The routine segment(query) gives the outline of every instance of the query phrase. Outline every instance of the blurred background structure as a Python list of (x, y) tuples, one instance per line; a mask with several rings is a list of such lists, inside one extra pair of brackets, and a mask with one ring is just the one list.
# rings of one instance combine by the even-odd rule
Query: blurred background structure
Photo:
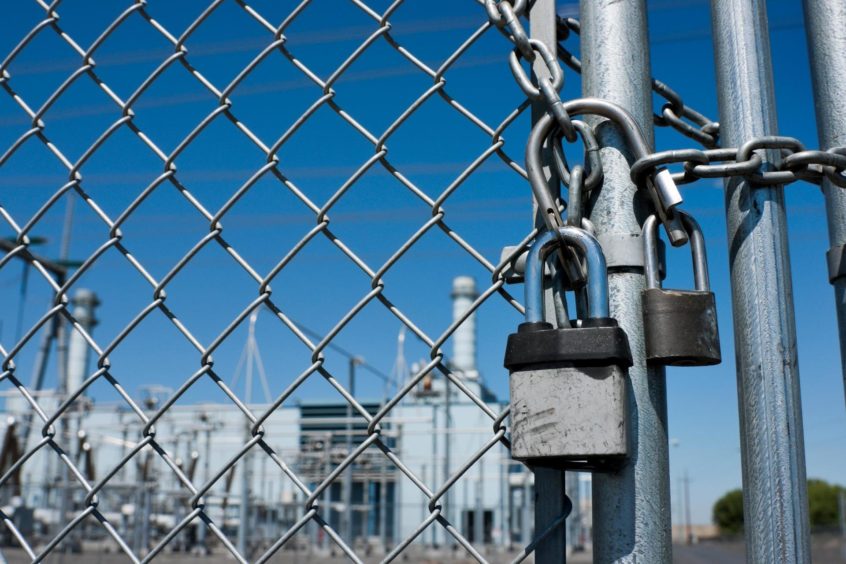
[[(383, 423), (383, 435), (402, 461), (425, 480), (447, 480), (462, 457), (489, 434), (489, 421), (476, 406), (445, 386), (442, 379), (426, 377)], [(410, 534), (427, 515), (425, 499), (410, 488), (401, 488), (398, 471), (379, 451), (366, 451), (339, 481), (326, 490), (320, 501), (330, 508), (328, 523), (359, 549), (384, 553)], [(448, 518), (459, 524), (471, 542), (509, 550), (532, 541), (533, 478), (523, 465), (505, 456), (489, 456), (450, 491)], [(233, 466), (205, 497), (208, 511), (229, 535), (243, 543), (244, 554), (262, 553), (277, 539), (279, 530), (296, 524), (304, 499), (293, 483), (271, 470), (264, 452), (253, 452)], [(101, 504), (114, 509), (105, 515), (141, 555), (160, 542), (184, 516), (187, 495), (166, 463), (149, 452), (122, 467), (99, 495)], [(276, 452), (307, 482), (315, 487), (348, 455), (348, 437), (357, 445), (366, 439), (366, 425), (348, 413), (348, 404), (301, 401), (299, 405), (279, 407), (264, 426)], [(175, 465), (193, 481), (207, 482), (244, 442), (243, 416), (233, 404), (204, 402), (172, 408), (155, 427)], [(61, 464), (48, 457), (43, 465), (28, 465), (11, 488), (3, 488), (5, 510), (24, 534), (48, 537), (62, 527), (59, 507), (75, 513), (84, 508), (83, 493), (63, 473)], [(140, 425), (121, 404), (96, 403), (81, 395), (70, 430), (78, 439), (71, 454), (90, 482), (100, 480), (102, 469), (111, 469), (139, 446), (135, 439)], [(477, 366), (475, 316), (472, 312), (455, 334), (450, 365), (455, 373), (497, 412), (507, 406), (487, 388)], [(254, 334), (255, 316), (232, 385), (256, 412), (265, 412), (271, 399), (266, 393), (263, 402), (249, 401), (255, 390), (268, 390), (268, 379)], [(2, 453), (18, 453), (40, 439), (41, 429), (32, 427), (26, 436), (15, 429), (30, 415), (29, 405), (14, 394), (5, 395), (6, 437)], [(419, 366), (405, 364), (404, 329), (398, 335), (394, 372), (385, 375), (357, 356), (341, 351), (349, 360), (349, 381), (369, 374), (383, 378), (387, 385), (401, 385)], [(204, 523), (184, 529), (169, 545), (172, 551), (208, 555), (217, 543), (205, 531)], [(111, 539), (97, 526), (81, 525), (65, 543), (71, 552), (114, 549)], [(87, 348), (72, 338), (67, 349), (69, 389), (77, 389), (91, 366)], [(451, 294), (454, 320), (461, 321), (478, 295), (473, 277), (455, 277)], [(582, 549), (590, 545), (590, 507), (588, 501), (568, 521), (570, 543)], [(97, 296), (81, 288), (74, 297), (74, 317), (91, 330), (96, 323)], [(290, 548), (330, 551), (323, 530), (316, 526), (302, 531)], [(154, 410), (175, 390), (159, 385), (143, 386), (145, 408)], [(422, 545), (441, 549), (454, 542), (444, 531), (434, 527), (420, 538)], [(44, 410), (53, 411), (62, 397), (54, 390), (41, 390), (38, 400)], [(579, 500), (586, 483), (578, 484), (578, 474), (571, 474), (570, 498)], [(361, 402), (368, 411), (375, 414), (387, 400), (387, 396)]]

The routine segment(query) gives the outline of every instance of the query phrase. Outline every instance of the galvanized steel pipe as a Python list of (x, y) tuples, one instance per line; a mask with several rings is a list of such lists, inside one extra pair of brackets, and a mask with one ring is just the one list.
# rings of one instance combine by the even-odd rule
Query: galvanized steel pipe
[[(782, 186), (756, 187), (740, 176), (724, 181), (733, 308), (743, 471), (744, 509), (747, 563), (810, 563), (805, 465), (795, 326), (783, 190)], [(777, 125), (765, 2), (761, 0), (711, 0), (722, 145), (739, 147), (754, 137), (777, 134)], [(760, 151), (765, 166), (779, 156), (773, 151)]]
[[(805, 0), (805, 25), (809, 49), (819, 143), (822, 150), (833, 147), (846, 145), (846, 66), (846, 4), (839, 0)], [(835, 186), (829, 179), (823, 178), (822, 189), (825, 197), (830, 245), (829, 255), (831, 259), (842, 257), (846, 246), (846, 190)], [(840, 343), (841, 361), (845, 388), (846, 384), (846, 275), (831, 273), (830, 278), (834, 288)]]
[[(628, 463), (617, 473), (593, 475), (594, 562), (601, 564), (616, 562), (646, 562), (659, 564), (671, 562), (670, 505), (665, 375), (663, 368), (646, 368), (641, 302), (644, 279), (642, 268), (616, 268), (609, 272), (610, 306), (612, 315), (627, 332), (634, 363), (629, 370), (630, 456)], [(583, 59), (583, 93), (621, 106), (631, 114), (643, 133), (646, 146), (652, 147), (651, 85), (646, 10), (644, 0), (617, 2), (603, 0), (581, 0), (581, 48)], [(634, 149), (628, 141), (633, 132), (600, 118), (590, 118), (602, 147), (601, 154), (605, 179), (590, 216), (599, 237), (606, 233), (638, 237), (641, 231), (640, 220), (649, 215), (648, 201), (637, 189), (629, 176)]]

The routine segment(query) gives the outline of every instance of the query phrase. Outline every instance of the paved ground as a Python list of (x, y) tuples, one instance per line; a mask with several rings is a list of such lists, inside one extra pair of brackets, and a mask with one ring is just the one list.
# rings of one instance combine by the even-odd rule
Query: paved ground
[[(743, 542), (705, 542), (691, 546), (674, 546), (674, 564), (745, 564), (745, 548)], [(812, 562), (823, 564), (835, 564), (846, 563), (846, 551), (842, 540), (834, 535), (821, 535), (812, 537)]]
[[(675, 545), (673, 564), (746, 564), (743, 542), (704, 542), (693, 546)], [(812, 544), (813, 562), (823, 564), (846, 564), (846, 556), (839, 538), (833, 535), (814, 537)], [(45, 561), (51, 564), (115, 564), (128, 562), (126, 556), (89, 552), (81, 555), (57, 555)], [(398, 561), (419, 564), (461, 564), (475, 562), (459, 553), (439, 553), (412, 551)], [(282, 564), (340, 564), (348, 561), (343, 558), (289, 551), (279, 553), (270, 562)], [(229, 556), (221, 554), (206, 558), (193, 557), (182, 554), (163, 554), (154, 562), (165, 564), (227, 564), (235, 560)], [(3, 553), (9, 564), (31, 562), (22, 551), (4, 548)], [(511, 561), (517, 554), (491, 552), (484, 555), (493, 564), (504, 564)], [(574, 554), (568, 560), (568, 564), (591, 564), (592, 554), (583, 552)], [(382, 556), (374, 554), (365, 562), (378, 562)]]

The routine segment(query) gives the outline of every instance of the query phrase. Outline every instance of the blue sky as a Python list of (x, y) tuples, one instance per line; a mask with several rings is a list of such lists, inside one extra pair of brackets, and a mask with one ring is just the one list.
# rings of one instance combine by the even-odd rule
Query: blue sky
[[(277, 154), (289, 186), (265, 174), (221, 219), (225, 239), (262, 277), (315, 226), (315, 213), (303, 200), (321, 208), (374, 152), (374, 144), (339, 115), (339, 110), (377, 138), (433, 84), (431, 79), (380, 37), (334, 83), (336, 110), (324, 104), (284, 144)], [(433, 215), (425, 198), (436, 199), (490, 146), (490, 136), (435, 93), (387, 139), (388, 161), (404, 175), (406, 186), (377, 162), (327, 210), (333, 235), (375, 271)], [(740, 483), (740, 461), (722, 184), (704, 180), (684, 189), (686, 208), (700, 220), (707, 238), (712, 284), (718, 298), (724, 363), (718, 367), (668, 370), (669, 406), (673, 481), (686, 469), (691, 477), (694, 521), (709, 521), (713, 499)], [(824, 256), (828, 246), (822, 197), (816, 187), (798, 182), (786, 190), (799, 346), (808, 475), (844, 483), (846, 417), (832, 291), (826, 279)], [(125, 246), (155, 279), (161, 279), (210, 230), (197, 205), (214, 213), (267, 161), (264, 153), (221, 114), (174, 161), (190, 199), (165, 180), (121, 226)], [(495, 155), (459, 185), (444, 202), (445, 224), (494, 264), (502, 247), (522, 241), (532, 224), (529, 185)], [(324, 335), (371, 289), (371, 279), (327, 237), (319, 233), (272, 282), (274, 302), (291, 318)], [(485, 289), (491, 274), (442, 230), (434, 226), (384, 276), (384, 295), (433, 339), (449, 326), (451, 278), (468, 273)], [(688, 104), (717, 120), (717, 109), (708, 2), (693, 0), (681, 2), (649, 2), (653, 74), (676, 89)], [(167, 304), (200, 342), (207, 346), (257, 295), (257, 283), (215, 242), (210, 243), (167, 286)], [(270, 146), (322, 95), (321, 89), (281, 54), (273, 52), (231, 92), (232, 115)], [(817, 146), (800, 2), (774, 1), (769, 6), (780, 132)], [(350, 1), (313, 0), (285, 31), (288, 49), (323, 81), (378, 27), (374, 19)], [(114, 376), (137, 398), (144, 384), (176, 386), (198, 369), (199, 354), (160, 312), (153, 312), (110, 356)], [(187, 60), (220, 91), (273, 40), (273, 36), (234, 1), (224, 2), (186, 39)], [(487, 32), (446, 72), (446, 92), (480, 120), (495, 127), (523, 100), (507, 66), (508, 43), (494, 31)], [(82, 167), (83, 188), (112, 221), (162, 172), (162, 160), (126, 126), (117, 129)], [(215, 97), (177, 61), (137, 98), (133, 122), (167, 155), (218, 105)], [(391, 35), (425, 64), (436, 69), (484, 21), (484, 7), (469, 1), (444, 3), (434, 12), (431, 3), (407, 1), (391, 17)], [(97, 75), (124, 101), (174, 49), (148, 21), (135, 12), (94, 53)], [(84, 74), (44, 113), (45, 134), (73, 162), (121, 115), (119, 107)], [(104, 347), (152, 300), (152, 288), (121, 254), (110, 248), (77, 283), (95, 290), (103, 301), (94, 338)], [(30, 137), (0, 168), (0, 203), (22, 226), (67, 179), (67, 171), (39, 140)], [(79, 65), (80, 58), (57, 33), (48, 27), (7, 66), (10, 86), (36, 111)], [(371, 301), (334, 340), (386, 374), (393, 368), (399, 320), (378, 301)], [(478, 310), (479, 368), (490, 388), (504, 397), (508, 378), (501, 364), (505, 338), (521, 319), (516, 310), (495, 295)], [(257, 333), (273, 393), (278, 393), (310, 363), (310, 352), (269, 312), (260, 314)], [(61, 28), (85, 50), (128, 4), (68, 0), (59, 6)], [(108, 225), (76, 194), (70, 258), (85, 259), (108, 239)], [(0, 269), (0, 340), (7, 349), (16, 340), (21, 265), (13, 262)], [(146, 13), (176, 37), (202, 12), (208, 2), (149, 0)], [(45, 14), (34, 1), (5, 7), (6, 32), (0, 39), (0, 53), (7, 53)], [(30, 119), (8, 93), (0, 91), (0, 144), (4, 153), (30, 126)], [(65, 202), (58, 202), (31, 231), (48, 239), (37, 252), (57, 257)], [(214, 353), (215, 369), (226, 382), (231, 380), (247, 333), (244, 324)], [(23, 312), (26, 328), (45, 312), (49, 287), (32, 272)], [(525, 114), (505, 130), (505, 152), (521, 165), (529, 118)], [(687, 249), (670, 253), (668, 285), (690, 285), (689, 256)], [(317, 374), (295, 396), (300, 399), (340, 399)], [(277, 26), (293, 5), (262, 0), (249, 5)], [(180, 402), (226, 399), (210, 381), (200, 381)], [(672, 131), (658, 130), (655, 137), (658, 150), (695, 146)], [(362, 398), (381, 398), (384, 383), (371, 373), (356, 384)], [(26, 345), (17, 362), (22, 379), (28, 382), (36, 341)], [(346, 374), (346, 358), (328, 350), (326, 368), (340, 378)], [(405, 343), (408, 361), (428, 357), (428, 349), (411, 336)], [(100, 403), (119, 399), (107, 383), (97, 382), (90, 393)], [(580, 79), (567, 69), (564, 97), (579, 96)], [(390, 3), (375, 0), (368, 4), (380, 14)], [(574, 14), (573, 5), (561, 5), (562, 13)], [(53, 369), (46, 386), (56, 385)], [(519, 298), (521, 286), (508, 287)], [(4, 222), (3, 237), (13, 233)]]

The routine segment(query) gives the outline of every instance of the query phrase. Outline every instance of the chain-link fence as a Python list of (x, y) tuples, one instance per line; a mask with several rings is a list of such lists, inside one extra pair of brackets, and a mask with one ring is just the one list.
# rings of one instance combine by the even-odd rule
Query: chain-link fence
[[(508, 46), (488, 21), (483, 5), (469, 4), (451, 25), (401, 4), (352, 2), (343, 8), (305, 1), (296, 6), (219, 1), (198, 6), (148, 2), (78, 7), (58, 2), (22, 7), (7, 26), (7, 54), (1, 65), (6, 138), (1, 162), (6, 179), (2, 213), (7, 237), (1, 266), (8, 272), (24, 266), (31, 294), (50, 298), (50, 308), (43, 315), (9, 302), (9, 311), (21, 311), (16, 336), (4, 332), (2, 353), (8, 412), (24, 414), (8, 426), (18, 443), (0, 478), (6, 496), (27, 494), (27, 477), (40, 484), (43, 525), (34, 526), (9, 513), (2, 516), (13, 542), (34, 560), (81, 546), (86, 538), (103, 538), (135, 561), (150, 559), (196, 532), (241, 560), (266, 561), (308, 528), (357, 562), (363, 555), (331, 520), (324, 493), (340, 485), (347, 469), (367, 459), (412, 490), (425, 510), (419, 521), (395, 532), (384, 558), (390, 561), (429, 529), (437, 529), (482, 561), (458, 515), (445, 509), (445, 496), (487, 453), (506, 448), (503, 403), (492, 402), (445, 358), (445, 345), (465, 319), (490, 302), (502, 302), (496, 315), (517, 320), (523, 308), (505, 287), (500, 251), (506, 244), (524, 246), (534, 235), (521, 161), (529, 105), (507, 73)], [(405, 460), (391, 416), (432, 374), (445, 382), (443, 395), (484, 415), (489, 430), (447, 464), (448, 476), (430, 466), (427, 477)], [(356, 429), (351, 449), (312, 466), (301, 460), (305, 445), (285, 453), (276, 448), (274, 414), (317, 379), (351, 406)], [(276, 526), (263, 547), (243, 542), (224, 507), (206, 502), (251, 460), (270, 460), (266, 475), (291, 482), (298, 505), (287, 527)], [(393, 370), (383, 400), (368, 406), (348, 386), (344, 335), (378, 324), (374, 339), (404, 327), (412, 350), (427, 359), (406, 377)], [(263, 311), (263, 335), (287, 349), (262, 408), (234, 381), (230, 362), (251, 317)], [(207, 400), (210, 393), (239, 411), (250, 432), (241, 443), (206, 446), (226, 450), (219, 462), (207, 450), (182, 456), (179, 424), (200, 438), (214, 426), (171, 415), (193, 397)], [(433, 322), (426, 309), (442, 301), (452, 277), (466, 272), (484, 283), (465, 311), (454, 319)], [(117, 419), (97, 419), (95, 402), (116, 404), (123, 432), (120, 454), (108, 463), (91, 455), (96, 436)], [(70, 301), (80, 287), (95, 289), (100, 301), (96, 331), (83, 297)], [(524, 210), (505, 232), (484, 225), (514, 207)], [(474, 210), (474, 190), (497, 191), (490, 209)], [(74, 355), (92, 354), (94, 369), (81, 374), (72, 367)], [(131, 516), (163, 498), (172, 500), (140, 521)], [(205, 477), (199, 471), (208, 455), (214, 462)], [(491, 88), (499, 91), (495, 105), (485, 101)], [(150, 516), (170, 511), (168, 523)], [(306, 281), (289, 287), (286, 276)], [(514, 129), (513, 147), (504, 139)]]
[[(630, 250), (644, 220), (615, 232), (639, 206), (657, 215), (675, 246), (687, 243), (677, 185), (717, 177), (767, 203), (782, 197), (768, 187), (804, 179), (832, 190), (845, 184), (846, 152), (841, 146), (811, 151), (765, 126), (738, 134), (688, 106), (676, 92), (658, 80), (640, 77), (666, 104), (651, 117), (655, 126), (669, 126), (705, 147), (656, 153), (638, 112), (605, 100), (581, 99), (574, 73), (583, 72), (574, 37), (583, 32), (572, 6), (538, 1), (479, 1), (450, 6), (448, 18), (426, 3), (371, 1), (286, 3), (234, 0), (170, 3), (151, 0), (109, 4), (35, 0), (7, 15), (0, 67), (0, 215), (3, 221), (0, 312), (6, 428), (0, 455), (0, 509), (10, 553), (36, 562), (76, 551), (115, 551), (137, 563), (175, 552), (234, 556), (239, 562), (340, 554), (354, 560), (438, 557), (458, 549), (474, 560), (524, 559), (538, 547), (562, 553), (565, 517), (582, 511), (579, 479), (510, 460), (507, 385), (479, 375), (501, 373), (502, 347), (525, 310), (506, 284), (520, 280), (520, 258), (542, 229), (594, 230), (615, 272), (611, 302), (635, 349), (630, 409), (656, 402), (654, 412), (639, 411), (630, 469), (601, 483), (598, 516), (614, 507), (600, 536), (607, 561), (642, 520), (607, 502), (616, 492), (660, 512), (668, 500), (663, 369), (645, 367), (640, 310), (620, 299), (643, 289), (628, 273), (644, 269)], [(636, 540), (668, 556), (661, 513)], [(569, 328), (568, 306), (583, 315), (581, 297), (549, 305), (545, 316)], [(615, 211), (599, 196), (604, 176), (631, 199)], [(582, 259), (566, 250), (560, 253), (568, 283), (579, 287)], [(646, 43), (642, 5), (624, 23)], [(603, 93), (617, 78), (593, 75), (584, 90)], [(581, 38), (594, 64), (604, 56), (597, 40)], [(795, 479), (774, 471), (757, 493)], [(591, 531), (568, 528), (568, 542), (579, 545)], [(842, 261), (830, 252), (831, 280), (841, 279)], [(594, 34), (614, 21), (597, 17), (590, 6)], [(632, 531), (614, 533), (615, 519), (629, 519)], [(801, 456), (801, 447), (784, 451), (786, 461)], [(616, 123), (616, 138), (597, 118)]]

